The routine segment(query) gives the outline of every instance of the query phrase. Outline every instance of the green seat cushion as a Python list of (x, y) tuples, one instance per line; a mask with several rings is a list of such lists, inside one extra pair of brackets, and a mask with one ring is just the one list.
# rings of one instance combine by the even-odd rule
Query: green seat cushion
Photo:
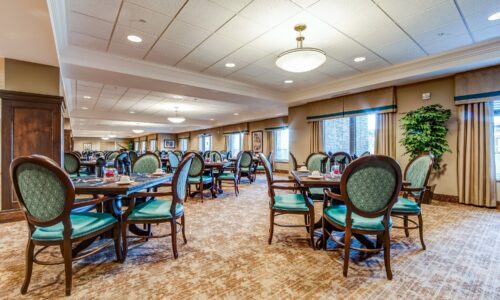
[[(191, 176), (188, 178), (188, 182), (191, 184), (201, 183), (200, 182), (200, 176), (192, 177)], [(208, 183), (212, 182), (212, 178), (211, 176), (203, 175), (202, 177), (203, 183)]]
[(221, 180), (234, 180), (235, 178), (235, 177), (234, 173), (224, 173), (220, 175), (219, 175), (218, 179)]
[(240, 168), (241, 172), (249, 172), (249, 167), (242, 167)]
[(259, 165), (259, 167), (258, 165), (256, 169), (260, 171), (264, 171), (265, 169), (263, 165)]
[[(171, 214), (170, 209), (172, 202), (171, 200), (151, 200), (137, 205), (128, 217), (128, 220), (151, 220), (168, 219), (173, 218)], [(182, 215), (183, 211), (183, 206), (177, 202), (176, 209), (176, 216)]]
[[(84, 212), (73, 212), (70, 214), (70, 218), (72, 225), (72, 231), (71, 238), (73, 239), (81, 237), (100, 230), (117, 222), (116, 218), (112, 214), (106, 213)], [(62, 222), (48, 227), (36, 227), (35, 231), (33, 232), (32, 237), (34, 240), (49, 241), (63, 240), (63, 232), (64, 228)]]
[(324, 188), (309, 188), (309, 191), (311, 195), (320, 195), (323, 199), (324, 192)]
[(398, 197), (398, 201), (396, 202), (392, 208), (392, 213), (410, 213), (419, 214), (421, 209), (420, 208), (417, 203), (409, 199), (402, 197)]
[(302, 211), (306, 212), (310, 210), (309, 209), (306, 204), (304, 197), (302, 194), (284, 194), (282, 195), (276, 195), (274, 198), (274, 204), (273, 209), (293, 211)]
[[(351, 215), (352, 221), (352, 229), (372, 231), (384, 231), (383, 219), (383, 215), (375, 218), (366, 218), (358, 215), (353, 212)], [(324, 209), (324, 216), (328, 218), (331, 221), (342, 226), (346, 226), (346, 205), (332, 205)], [(389, 227), (393, 226), (391, 217), (389, 220)]]
[(70, 174), (70, 178), (78, 178), (78, 174), (76, 173), (72, 173), (74, 174)]

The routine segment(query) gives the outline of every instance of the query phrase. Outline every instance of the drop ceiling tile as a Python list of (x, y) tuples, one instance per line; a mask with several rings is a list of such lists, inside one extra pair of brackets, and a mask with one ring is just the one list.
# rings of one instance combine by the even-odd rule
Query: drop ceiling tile
[(177, 18), (181, 20), (196, 26), (204, 28), (208, 30), (215, 30), (218, 28), (231, 18), (234, 14), (231, 10), (227, 9), (216, 4), (212, 2), (206, 1), (189, 1), (184, 8), (178, 15)]
[(220, 6), (230, 10), (236, 13), (246, 6), (247, 4), (251, 2), (251, 0), (208, 0)]
[(385, 67), (390, 66), (390, 64), (386, 62), (381, 59), (373, 59), (369, 60), (367, 59), (366, 61), (356, 64), (355, 67), (360, 70), (364, 72), (369, 71), (380, 68), (384, 68)]
[(332, 58), (327, 58), (327, 61), (321, 66), (317, 69), (317, 71), (328, 75), (334, 77), (350, 76), (352, 75), (359, 74), (360, 72), (347, 65)]
[(277, 25), (301, 11), (301, 8), (291, 2), (287, 0), (255, 0), (253, 2), (240, 12), (240, 15), (268, 27), (275, 26)]
[(177, 13), (182, 6), (186, 0), (126, 0), (126, 2), (134, 3), (135, 4), (163, 14), (173, 18)]
[(270, 53), (263, 51), (258, 48), (253, 47), (249, 45), (244, 45), (244, 46), (240, 48), (231, 54), (231, 56), (237, 59), (248, 63), (253, 62), (257, 60), (262, 58)]
[(212, 52), (217, 52), (221, 58), (234, 51), (244, 45), (243, 43), (229, 38), (225, 36), (218, 33), (216, 33), (211, 36), (198, 47), (195, 51), (198, 50)]
[(144, 48), (140, 48), (122, 44), (117, 42), (111, 42), (109, 49), (109, 52), (115, 54), (122, 56), (127, 57), (138, 59), (142, 59), (146, 54), (148, 50)]
[(198, 45), (210, 35), (212, 31), (193, 25), (178, 19), (175, 19), (161, 38), (173, 41), (178, 44), (193, 48)]
[[(469, 36), (468, 32), (464, 26), (461, 26), (462, 20), (458, 20), (440, 27), (430, 31), (414, 35), (414, 39), (427, 51), (430, 53), (436, 53), (436, 49), (444, 49), (441, 51), (449, 50), (456, 46), (452, 45), (464, 45), (473, 43)], [(454, 42), (455, 38), (458, 41)]]
[(88, 0), (84, 1), (80, 0), (71, 0), (70, 9), (86, 15), (91, 16), (110, 22), (114, 23), (122, 0), (109, 0), (105, 1), (99, 0)]
[[(113, 34), (112, 42), (119, 43), (131, 47), (138, 48), (149, 49), (157, 39), (157, 36), (145, 33), (136, 29), (128, 27), (121, 25), (117, 25)], [(127, 39), (127, 35), (136, 35), (142, 38), (142, 42), (138, 43), (132, 42)]]
[(113, 23), (105, 21), (78, 13), (72, 11), (69, 15), (69, 27), (72, 32), (76, 32), (97, 38), (104, 39), (110, 39), (113, 28)]
[(303, 8), (306, 8), (320, 1), (321, 0), (290, 0), (293, 2)]
[[(203, 72), (210, 75), (222, 77), (230, 74), (235, 72), (239, 69), (244, 67), (247, 63), (239, 60), (233, 57), (228, 57), (215, 64)], [(227, 63), (234, 63), (236, 67), (230, 68), (228, 68), (224, 65)]]
[(176, 67), (177, 67), (191, 71), (198, 72), (199, 72), (206, 68), (211, 64), (207, 63), (203, 63), (189, 58), (186, 58), (176, 65)]
[(239, 42), (246, 43), (254, 39), (268, 30), (265, 26), (264, 26), (254, 22), (251, 20), (241, 16), (237, 15), (225, 24), (222, 28), (217, 31), (217, 33)]
[(500, 22), (499, 24), (481, 29), (472, 32), (472, 34), (477, 42), (500, 37)]
[(178, 62), (187, 54), (191, 51), (191, 48), (183, 45), (178, 44), (172, 41), (165, 39), (160, 39), (157, 43), (149, 53), (145, 59), (149, 61), (167, 65), (172, 66)]
[(130, 88), (126, 93), (124, 96), (125, 97), (141, 97), (141, 98), (148, 94), (150, 91), (148, 90), (132, 88)]
[(229, 76), (229, 78), (233, 78), (232, 77), (236, 78), (240, 76), (245, 77), (253, 77), (261, 75), (266, 73), (272, 70), (272, 69), (261, 66), (256, 64), (252, 64), (246, 66), (239, 70)]
[(199, 65), (203, 65), (207, 67), (215, 63), (224, 57), (224, 53), (220, 52), (198, 48), (189, 54), (189, 55), (176, 65), (177, 66), (182, 65), (180, 64), (186, 60), (190, 61), (190, 63), (194, 63)]
[(110, 85), (106, 84), (103, 88), (101, 93), (103, 94), (107, 94), (122, 95), (126, 92), (127, 88), (128, 87), (124, 87), (115, 85)]
[(108, 41), (104, 39), (101, 39), (86, 35), (75, 32), (71, 32), (70, 35), (71, 40), (71, 44), (77, 46), (93, 50), (102, 51), (106, 51), (106, 46), (107, 48)]
[[(392, 17), (397, 18), (403, 18), (411, 16), (436, 7), (445, 3), (445, 5), (453, 4), (453, 0), (420, 0), (412, 1), (390, 0), (375, 0), (376, 3), (383, 9)], [(426, 25), (421, 23), (420, 25)]]
[(426, 51), (430, 54), (435, 54), (441, 52), (446, 51), (472, 44), (469, 34), (462, 34), (464, 35), (443, 36), (438, 40), (434, 40), (431, 42), (422, 45)]
[(77, 88), (84, 87), (95, 87), (102, 88), (103, 86), (103, 84), (101, 83), (88, 81), (78, 80), (77, 83)]
[(117, 24), (125, 26), (146, 33), (156, 36), (159, 36), (170, 22), (172, 18), (154, 11), (142, 7), (128, 2), (124, 2), (118, 19)]
[(405, 39), (380, 47), (372, 48), (376, 53), (380, 55), (393, 64), (396, 64), (420, 58), (426, 56), (426, 54), (416, 43), (409, 39)]

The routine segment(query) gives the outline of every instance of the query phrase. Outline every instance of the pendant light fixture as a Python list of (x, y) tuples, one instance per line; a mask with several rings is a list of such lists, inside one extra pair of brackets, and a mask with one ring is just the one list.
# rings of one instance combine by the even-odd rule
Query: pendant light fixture
[(284, 52), (279, 55), (276, 61), (276, 65), (280, 68), (287, 71), (296, 73), (300, 73), (310, 71), (315, 69), (322, 65), (326, 60), (326, 56), (325, 52), (319, 49), (315, 48), (307, 47), (303, 47), (303, 42), (305, 38), (302, 33), (306, 28), (306, 24), (298, 24), (293, 28), (299, 33), (296, 39), (297, 43), (297, 48), (289, 50)]
[(178, 107), (175, 107), (175, 117), (170, 117), (166, 118), (171, 122), (174, 123), (178, 124), (176, 123), (181, 123), (185, 121), (186, 120), (185, 118), (181, 116), (180, 118), (178, 115)]

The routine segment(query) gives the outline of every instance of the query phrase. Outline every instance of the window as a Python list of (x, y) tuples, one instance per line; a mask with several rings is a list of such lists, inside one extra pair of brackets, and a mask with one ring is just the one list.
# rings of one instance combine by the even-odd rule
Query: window
[(500, 101), (495, 101), (494, 103), (493, 101), (494, 117), (494, 127), (495, 157), (496, 180), (500, 180)]
[(273, 141), (274, 147), (273, 151), (274, 153), (275, 161), (282, 162), (287, 162), (289, 157), (289, 132), (288, 128), (284, 128), (286, 129), (275, 130), (273, 133)]
[(323, 121), (323, 144), (326, 152), (346, 152), (352, 155), (355, 154), (359, 156), (364, 152), (368, 151), (373, 154), (374, 150), (375, 136), (375, 128), (376, 118), (375, 114), (327, 120)]
[(150, 140), (150, 151), (152, 152), (156, 150), (156, 142), (158, 141), (154, 140)]
[(141, 153), (145, 153), (146, 151), (146, 141), (141, 141)]
[(135, 152), (139, 151), (139, 142), (137, 141), (135, 142), (134, 143), (134, 151), (137, 151)]
[(209, 135), (201, 135), (199, 139), (199, 150), (204, 152), (207, 151), (211, 150), (212, 146), (212, 137)]
[(237, 133), (233, 134), (227, 135), (227, 151), (231, 152), (233, 157), (237, 157), (236, 156), (243, 148), (243, 133)]
[(179, 140), (179, 149), (184, 152), (188, 150), (188, 139), (186, 138), (182, 138), (180, 139)]

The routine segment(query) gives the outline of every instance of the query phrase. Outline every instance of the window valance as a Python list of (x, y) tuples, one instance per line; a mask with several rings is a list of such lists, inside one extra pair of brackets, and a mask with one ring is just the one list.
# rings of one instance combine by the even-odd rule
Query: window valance
[(185, 133), (181, 133), (177, 134), (178, 139), (189, 139), (190, 137), (190, 132), (183, 132)]
[(495, 66), (489, 68), (481, 69), (462, 73), (455, 75), (455, 98), (454, 96), (455, 104), (457, 105), (490, 101), (500, 97), (500, 66)]
[(224, 135), (228, 135), (238, 133), (242, 133), (247, 134), (249, 131), (248, 127), (248, 123), (238, 123), (240, 124), (236, 124), (225, 126), (223, 128), (223, 133)]
[(284, 125), (282, 126), (270, 127), (263, 129), (266, 131), (275, 131), (285, 129), (289, 128), (288, 127), (288, 125)]

